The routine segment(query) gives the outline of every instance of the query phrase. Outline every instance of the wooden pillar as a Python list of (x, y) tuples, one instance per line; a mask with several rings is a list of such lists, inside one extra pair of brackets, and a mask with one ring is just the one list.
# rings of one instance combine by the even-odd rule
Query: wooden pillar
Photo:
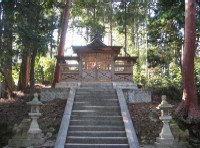
[(132, 74), (132, 76), (131, 80), (133, 81), (133, 61), (131, 59), (131, 65), (130, 69)]
[(82, 58), (82, 54), (80, 54), (79, 57), (79, 62), (78, 60), (79, 68), (79, 81), (83, 82), (82, 81), (82, 64), (83, 66), (82, 61), (83, 61)]
[(112, 55), (111, 68), (111, 80), (114, 81), (114, 75), (115, 67), (114, 54), (112, 52), (111, 57)]
[(95, 58), (96, 62), (95, 69), (95, 73), (96, 81), (100, 80), (98, 78), (98, 68), (97, 70), (98, 66), (97, 63), (98, 65), (99, 61), (98, 55), (99, 54), (95, 53)]
[(59, 63), (60, 70), (59, 77), (59, 81), (62, 81), (62, 77), (63, 69), (63, 64), (61, 60)]

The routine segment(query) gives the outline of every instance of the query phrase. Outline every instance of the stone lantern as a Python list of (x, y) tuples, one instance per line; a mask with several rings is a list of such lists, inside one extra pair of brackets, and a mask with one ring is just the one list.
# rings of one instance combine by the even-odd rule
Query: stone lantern
[(40, 110), (40, 106), (43, 105), (38, 99), (38, 95), (36, 92), (34, 95), (34, 99), (31, 101), (26, 103), (31, 106), (31, 113), (30, 111), (29, 115), (32, 120), (30, 127), (28, 131), (29, 134), (32, 134), (41, 133), (42, 131), (39, 127), (37, 120), (41, 115)]
[(163, 148), (165, 148), (170, 147), (173, 143), (174, 138), (171, 131), (169, 125), (169, 121), (173, 118), (170, 115), (169, 111), (172, 107), (173, 106), (166, 101), (166, 96), (164, 95), (163, 94), (162, 99), (161, 105), (160, 103), (156, 108), (161, 110), (161, 113), (160, 120), (162, 120), (163, 124), (163, 126), (160, 134), (159, 137), (156, 138), (156, 142), (155, 143), (156, 147)]
[(34, 99), (32, 101), (28, 102), (26, 102), (28, 103), (26, 104), (31, 106), (31, 112), (29, 114), (30, 118), (32, 119), (29, 130), (28, 131), (29, 141), (30, 145), (39, 145), (44, 143), (45, 141), (45, 139), (41, 129), (40, 130), (39, 125), (37, 120), (42, 114), (40, 113), (40, 109), (41, 105), (43, 105), (38, 99), (38, 95), (36, 92), (34, 95)]

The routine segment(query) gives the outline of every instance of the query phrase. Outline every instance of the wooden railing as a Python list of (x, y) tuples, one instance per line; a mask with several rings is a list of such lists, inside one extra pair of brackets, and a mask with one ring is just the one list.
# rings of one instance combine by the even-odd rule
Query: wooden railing
[(78, 81), (79, 79), (79, 65), (77, 64), (70, 64), (62, 63), (61, 65), (60, 63), (61, 71), (61, 75), (60, 77), (62, 81)]
[(131, 61), (127, 61), (127, 59), (123, 58), (118, 58), (120, 59), (115, 59), (114, 70), (114, 76), (113, 80), (116, 81), (133, 81), (133, 62)]
[(56, 57), (59, 61), (60, 59), (60, 81), (79, 81), (80, 79), (79, 70), (78, 57)]

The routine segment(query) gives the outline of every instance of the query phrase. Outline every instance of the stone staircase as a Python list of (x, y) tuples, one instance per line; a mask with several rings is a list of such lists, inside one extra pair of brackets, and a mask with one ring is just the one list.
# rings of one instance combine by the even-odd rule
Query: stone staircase
[(129, 148), (128, 140), (125, 128), (117, 95), (116, 90), (108, 85), (104, 86), (104, 88), (96, 87), (94, 83), (91, 88), (86, 86), (88, 84), (83, 84), (82, 88), (77, 89), (76, 91), (72, 109), (71, 114), (67, 135), (65, 146), (65, 148)]
[(123, 92), (123, 86), (116, 83), (102, 82), (88, 82), (68, 83), (60, 83), (59, 88), (70, 88), (67, 98), (67, 102), (58, 134), (56, 140), (54, 148), (140, 148), (138, 141), (132, 121)]

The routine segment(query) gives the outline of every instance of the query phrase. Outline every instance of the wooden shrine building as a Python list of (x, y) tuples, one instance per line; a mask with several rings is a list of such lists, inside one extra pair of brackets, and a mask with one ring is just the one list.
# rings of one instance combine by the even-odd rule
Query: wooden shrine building
[(60, 72), (60, 81), (73, 81), (94, 82), (104, 82), (125, 81), (133, 81), (133, 66), (136, 61), (137, 57), (124, 57), (118, 56), (120, 52), (121, 46), (108, 46), (103, 43), (98, 37), (95, 37), (92, 41), (92, 42), (85, 46), (72, 46), (73, 50), (73, 52), (77, 54), (77, 56), (75, 57), (65, 56), (59, 57), (57, 56), (56, 58), (61, 61), (60, 64), (61, 71)]

